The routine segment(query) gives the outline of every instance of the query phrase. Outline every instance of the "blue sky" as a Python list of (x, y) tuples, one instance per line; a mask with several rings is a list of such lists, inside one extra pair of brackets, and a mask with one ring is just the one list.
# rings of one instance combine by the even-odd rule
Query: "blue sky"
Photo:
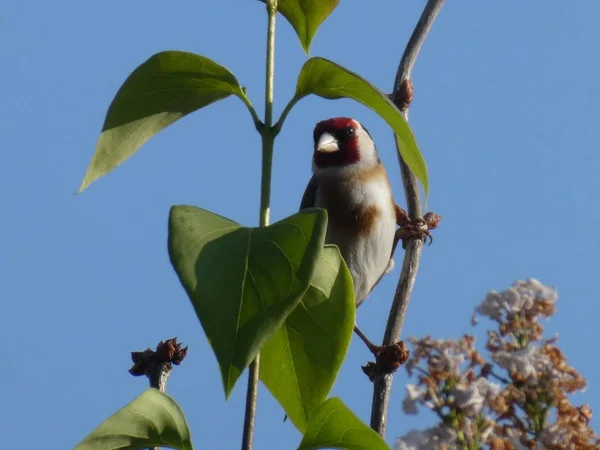
[[(129, 376), (130, 354), (174, 335), (190, 346), (188, 358), (172, 375), (168, 390), (187, 414), (196, 448), (227, 449), (240, 447), (245, 375), (226, 404), (216, 361), (168, 259), (166, 244), (167, 213), (172, 204), (199, 205), (250, 226), (258, 222), (260, 140), (243, 105), (233, 97), (190, 115), (152, 139), (132, 158), (79, 196), (74, 195), (89, 162), (110, 100), (127, 75), (150, 55), (169, 48), (201, 53), (227, 66), (246, 87), (257, 109), (262, 112), (266, 13), (258, 1), (182, 2), (22, 2), (7, 0), (0, 7), (1, 90), (0, 127), (4, 159), (0, 167), (0, 321), (3, 397), (0, 403), (3, 443), (6, 448), (71, 448), (110, 414), (146, 389), (145, 380)], [(429, 167), (431, 190), (429, 208), (444, 216), (433, 245), (426, 248), (402, 336), (457, 337), (475, 331), (482, 342), (485, 322), (473, 330), (469, 323), (471, 312), (489, 289), (503, 289), (517, 279), (534, 277), (559, 289), (558, 314), (547, 325), (548, 334), (557, 333), (568, 359), (590, 382), (587, 392), (575, 400), (600, 408), (600, 365), (591, 354), (600, 308), (597, 296), (600, 212), (596, 204), (600, 193), (598, 143), (600, 4), (596, 0), (448, 1), (426, 42), (413, 74), (416, 92), (410, 120)], [(344, 1), (316, 35), (311, 55), (329, 58), (359, 73), (386, 92), (391, 89), (398, 61), (424, 1), (384, 1), (370, 2)], [(375, 138), (399, 204), (405, 205), (390, 130), (373, 112), (348, 100), (326, 101), (315, 97), (302, 100), (293, 110), (277, 142), (274, 162), (272, 216), (275, 221), (296, 211), (310, 172), (312, 127), (316, 121), (333, 116), (353, 116), (365, 124)], [(355, 338), (334, 390), (364, 421), (369, 419), (372, 387), (359, 368), (370, 356)], [(278, 20), (275, 107), (278, 114), (294, 91), (296, 75), (306, 59), (288, 23)], [(295, 448), (301, 438), (273, 399), (261, 388), (256, 440), (258, 449)], [(357, 322), (373, 340), (381, 337), (399, 272), (396, 268), (359, 310)], [(400, 408), (407, 376), (402, 369), (396, 376), (389, 417), (388, 442), (412, 428), (430, 424), (431, 416), (405, 417)]]

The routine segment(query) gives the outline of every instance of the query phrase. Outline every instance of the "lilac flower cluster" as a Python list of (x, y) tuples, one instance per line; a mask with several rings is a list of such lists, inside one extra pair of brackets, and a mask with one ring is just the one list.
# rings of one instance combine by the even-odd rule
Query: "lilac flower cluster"
[(420, 407), (430, 410), (438, 416), (439, 422), (436, 426), (423, 430), (413, 430), (397, 440), (396, 450), (442, 450), (459, 449), (472, 450), (484, 448), (495, 450), (547, 450), (570, 449), (592, 450), (600, 448), (600, 440), (590, 426), (591, 411), (588, 405), (575, 406), (570, 403), (569, 394), (585, 389), (586, 381), (575, 369), (567, 364), (566, 358), (556, 344), (557, 338), (544, 339), (540, 319), (553, 316), (558, 296), (556, 290), (532, 279), (515, 283), (508, 289), (501, 292), (491, 291), (476, 309), (473, 318), (475, 325), (479, 316), (487, 317), (495, 324), (494, 329), (488, 331), (487, 360), (475, 349), (475, 338), (466, 335), (456, 341), (427, 338), (409, 340), (413, 347), (410, 358), (405, 366), (409, 374), (417, 382), (407, 385), (403, 408), (406, 414), (417, 414)]

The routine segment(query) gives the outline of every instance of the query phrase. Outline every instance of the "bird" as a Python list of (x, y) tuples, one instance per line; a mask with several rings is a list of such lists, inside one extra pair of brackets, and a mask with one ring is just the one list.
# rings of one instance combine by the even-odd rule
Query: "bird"
[[(314, 145), (312, 163), (312, 176), (301, 199), (300, 210), (315, 207), (327, 210), (328, 220), (325, 243), (337, 245), (352, 277), (354, 285), (356, 308), (364, 302), (384, 275), (390, 272), (394, 266), (393, 253), (397, 243), (398, 207), (395, 202), (386, 171), (379, 156), (374, 142), (368, 130), (356, 120), (348, 117), (337, 117), (317, 122), (313, 133)], [(372, 344), (356, 326), (355, 330), (372, 352), (379, 347)]]

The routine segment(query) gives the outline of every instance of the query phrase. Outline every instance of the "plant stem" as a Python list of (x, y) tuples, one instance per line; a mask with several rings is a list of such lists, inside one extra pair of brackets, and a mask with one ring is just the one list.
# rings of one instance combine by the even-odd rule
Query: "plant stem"
[[(157, 362), (149, 368), (147, 376), (149, 380), (150, 387), (155, 388), (159, 390), (164, 393), (166, 392), (166, 387), (169, 376), (171, 372), (171, 365), (167, 363)], [(147, 450), (160, 450), (160, 447), (152, 447)]]
[[(159, 390), (164, 393), (166, 392), (166, 387), (169, 376), (171, 372), (171, 365), (163, 363), (157, 363), (150, 371), (148, 375), (150, 387), (155, 388)], [(160, 450), (160, 447), (152, 447), (147, 450)]]
[(280, 131), (287, 116), (293, 107), (300, 99), (295, 97), (286, 105), (277, 123), (274, 125), (273, 130), (275, 135), (277, 135)]
[(260, 356), (258, 353), (249, 368), (249, 375), (247, 391), (244, 423), (242, 445), (242, 450), (251, 450), (253, 447), (253, 441), (256, 416), (256, 410), (258, 394), (259, 370)]
[[(405, 254), (400, 277), (388, 318), (383, 345), (393, 345), (399, 338), (406, 311), (414, 285), (420, 261), (424, 241), (412, 239), (408, 242)], [(405, 80), (410, 80), (411, 72), (423, 42), (445, 0), (428, 0), (423, 12), (405, 49), (399, 65), (395, 80), (392, 98), (399, 98)], [(371, 417), (371, 427), (383, 437), (385, 437), (387, 414), (393, 375), (378, 375), (374, 381), (374, 387)], [(398, 156), (407, 204), (407, 213), (412, 220), (422, 217), (422, 213), (419, 190), (416, 178), (401, 157), (398, 150)], [(403, 112), (404, 117), (408, 120), (408, 107)]]
[(260, 129), (263, 125), (263, 124), (259, 118), (252, 104), (244, 91), (244, 96), (240, 97), (241, 99), (247, 107), (251, 115), (253, 121), (256, 128), (260, 133)]
[(266, 4), (268, 16), (266, 67), (265, 92), (265, 123), (268, 128), (272, 126), (274, 90), (274, 71), (275, 49), (275, 30), (277, 7), (277, 0), (267, 0)]
[(268, 226), (270, 217), (270, 202), (272, 165), (274, 142), (275, 135), (272, 128), (273, 124), (274, 77), (275, 41), (275, 28), (277, 9), (277, 0), (267, 0), (268, 25), (267, 38), (266, 63), (265, 98), (265, 108), (264, 127), (261, 132), (262, 142), (262, 163), (261, 186), (260, 226)]
[[(259, 226), (268, 226), (270, 219), (270, 203), (272, 164), (275, 134), (272, 127), (273, 115), (274, 81), (275, 35), (275, 28), (277, 9), (277, 0), (267, 0), (266, 5), (268, 17), (266, 56), (265, 108), (264, 126), (259, 129), (262, 140), (262, 157), (261, 188)], [(252, 450), (257, 406), (260, 360), (260, 354), (257, 355), (249, 368), (249, 373), (242, 444), (242, 450)]]

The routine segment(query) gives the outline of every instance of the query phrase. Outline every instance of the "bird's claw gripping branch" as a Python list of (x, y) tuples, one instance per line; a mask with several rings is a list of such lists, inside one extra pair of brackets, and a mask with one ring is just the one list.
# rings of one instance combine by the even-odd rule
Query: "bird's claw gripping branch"
[(397, 224), (400, 228), (396, 231), (394, 241), (394, 250), (399, 240), (402, 240), (403, 248), (406, 248), (407, 239), (419, 239), (427, 241), (429, 238), (429, 246), (433, 241), (433, 237), (430, 232), (438, 226), (442, 218), (441, 216), (433, 212), (429, 212), (422, 218), (418, 218), (414, 220), (410, 219), (406, 211), (397, 205), (395, 205), (396, 211)]

